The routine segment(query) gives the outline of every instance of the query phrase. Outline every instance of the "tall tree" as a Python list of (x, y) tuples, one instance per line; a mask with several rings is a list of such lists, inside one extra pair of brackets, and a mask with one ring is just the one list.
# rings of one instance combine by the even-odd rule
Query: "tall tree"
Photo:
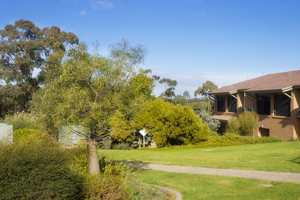
[(59, 65), (66, 51), (66, 46), (78, 43), (78, 39), (75, 34), (62, 31), (57, 27), (53, 26), (50, 28), (41, 29), (35, 26), (32, 22), (25, 20), (17, 20), (14, 25), (6, 25), (0, 32), (0, 79), (1, 83), (0, 88), (0, 97), (1, 101), (0, 110), (0, 117), (2, 117), (6, 114), (26, 110), (28, 103), (32, 96), (32, 93), (35, 92), (44, 81), (46, 73), (54, 72)]
[(167, 88), (161, 95), (161, 97), (165, 98), (169, 100), (172, 100), (172, 97), (175, 97), (175, 87), (177, 86), (177, 82), (178, 81), (167, 78), (163, 78), (159, 80), (160, 85), (161, 84), (165, 84), (167, 87)]
[(196, 97), (198, 95), (202, 95), (207, 99), (208, 105), (208, 112), (210, 112), (211, 108), (210, 99), (208, 94), (210, 90), (211, 91), (214, 90), (218, 88), (217, 85), (216, 85), (211, 81), (206, 81), (206, 82), (202, 84), (202, 87), (198, 87), (197, 90), (194, 91), (194, 96)]
[[(143, 62), (144, 47), (140, 46), (134, 47), (129, 46), (127, 42), (124, 41), (113, 46), (110, 58), (106, 58), (95, 55), (91, 55), (82, 47), (69, 51), (69, 57), (61, 68), (59, 75), (51, 81), (47, 81), (43, 89), (35, 95), (33, 100), (34, 110), (40, 114), (39, 116), (51, 125), (58, 126), (62, 124), (66, 125), (79, 124), (86, 128), (86, 132), (78, 133), (84, 135), (87, 141), (89, 174), (95, 174), (100, 173), (97, 148), (98, 139), (105, 130), (108, 123), (113, 116), (122, 119), (120, 112), (128, 107), (137, 107), (140, 100), (143, 99), (143, 95), (151, 90), (152, 86), (152, 79), (150, 78), (150, 82), (142, 80), (143, 75), (135, 70), (136, 66)], [(119, 129), (119, 127), (114, 128)]]

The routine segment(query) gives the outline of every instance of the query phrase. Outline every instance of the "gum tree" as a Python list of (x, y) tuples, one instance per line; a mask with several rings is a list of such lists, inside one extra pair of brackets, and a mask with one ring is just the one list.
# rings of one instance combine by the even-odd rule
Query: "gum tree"
[(203, 95), (207, 100), (208, 105), (207, 110), (209, 113), (211, 110), (210, 98), (208, 94), (210, 90), (211, 91), (214, 90), (218, 88), (217, 84), (216, 86), (212, 81), (206, 81), (206, 82), (202, 84), (202, 87), (198, 87), (194, 92), (194, 96), (196, 97), (198, 95)]
[(33, 24), (31, 21), (23, 20), (19, 20), (12, 24), (6, 25), (0, 32), (0, 113), (0, 117), (17, 112), (23, 111), (27, 111), (28, 107), (28, 103), (31, 99), (32, 95), (44, 82), (46, 73), (51, 74), (59, 66), (68, 46), (79, 43), (76, 34), (61, 31), (59, 27), (54, 26), (41, 29)]
[[(44, 88), (35, 97), (33, 103), (35, 111), (40, 113), (40, 115), (47, 123), (57, 127), (63, 124), (68, 125), (76, 124), (84, 127), (88, 130), (84, 133), (79, 133), (85, 135), (87, 143), (89, 174), (100, 174), (99, 167), (97, 145), (98, 139), (105, 131), (110, 118), (117, 112), (125, 109), (124, 107), (130, 107), (137, 101), (141, 99), (145, 88), (145, 84), (139, 84), (133, 81), (139, 74), (135, 68), (143, 61), (145, 49), (141, 46), (133, 47), (129, 46), (126, 41), (123, 41), (113, 46), (110, 56), (107, 58), (96, 55), (90, 55), (83, 46), (69, 51), (68, 59), (64, 63), (53, 80), (46, 83)], [(151, 88), (151, 83), (147, 86)]]

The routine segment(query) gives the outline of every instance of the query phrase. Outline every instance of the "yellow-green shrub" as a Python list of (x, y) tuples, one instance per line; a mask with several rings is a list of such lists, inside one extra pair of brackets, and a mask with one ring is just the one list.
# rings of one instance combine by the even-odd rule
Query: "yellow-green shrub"
[(137, 130), (143, 129), (144, 128), (148, 131), (148, 135), (152, 137), (156, 144), (160, 147), (171, 145), (176, 145), (193, 143), (197, 143), (201, 141), (205, 141), (209, 134), (210, 130), (207, 124), (203, 124), (198, 116), (196, 116), (192, 109), (188, 106), (175, 105), (169, 102), (165, 102), (159, 98), (144, 105), (143, 109), (136, 115), (132, 122), (132, 126)]
[(126, 189), (125, 184), (123, 180), (116, 176), (108, 175), (95, 175), (93, 176), (87, 176), (86, 180), (85, 180), (83, 189), (85, 197), (88, 200), (124, 200), (129, 199), (129, 193)]
[(29, 129), (39, 129), (41, 128), (41, 124), (36, 116), (30, 113), (22, 112), (9, 116), (6, 116), (3, 122), (10, 125), (13, 125), (13, 130), (24, 129), (24, 128)]
[(68, 151), (60, 148), (58, 144), (53, 139), (46, 135), (40, 135), (36, 133), (27, 135), (25, 138), (15, 141), (11, 144), (0, 144), (0, 199), (44, 199), (81, 199), (81, 177), (73, 173), (69, 168), (72, 157)]
[(258, 121), (258, 116), (256, 113), (252, 112), (244, 112), (246, 113), (239, 114), (238, 118), (234, 117), (228, 121), (228, 130), (226, 130), (230, 133), (237, 134), (245, 136), (253, 136), (255, 128), (257, 127)]

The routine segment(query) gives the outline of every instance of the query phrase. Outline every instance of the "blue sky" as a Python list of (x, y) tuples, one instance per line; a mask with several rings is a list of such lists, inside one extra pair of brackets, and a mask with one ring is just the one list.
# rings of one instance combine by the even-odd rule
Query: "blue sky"
[[(30, 20), (40, 27), (58, 26), (65, 31), (75, 33), (81, 41), (86, 43), (92, 48), (93, 42), (98, 41), (100, 45), (100, 52), (107, 53), (110, 45), (126, 38), (132, 45), (141, 44), (145, 46), (148, 51), (145, 61), (144, 68), (151, 69), (154, 74), (177, 80), (178, 84), (175, 94), (181, 94), (185, 89), (191, 93), (206, 80), (210, 80), (214, 82), (220, 87), (266, 74), (300, 69), (300, 0), (294, 0), (25, 0), (0, 0), (0, 30), (7, 24), (13, 24), (16, 20), (23, 19)], [(163, 88), (157, 87), (155, 93), (159, 94)]]

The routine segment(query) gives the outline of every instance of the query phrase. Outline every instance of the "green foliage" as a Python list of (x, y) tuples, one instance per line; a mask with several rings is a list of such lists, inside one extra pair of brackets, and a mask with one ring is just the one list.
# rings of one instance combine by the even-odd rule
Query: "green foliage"
[(204, 123), (208, 125), (210, 129), (210, 130), (215, 131), (219, 130), (218, 129), (221, 125), (220, 121), (212, 118), (212, 117), (209, 113), (204, 110), (200, 112), (199, 116), (202, 121), (202, 123)]
[(210, 112), (211, 112), (212, 109), (210, 108), (212, 107), (210, 98), (208, 94), (210, 90), (211, 91), (214, 90), (218, 88), (214, 83), (210, 81), (206, 81), (206, 82), (202, 84), (202, 87), (198, 87), (196, 91), (194, 91), (194, 96), (200, 95), (204, 96), (207, 100), (207, 106), (208, 104), (207, 111)]
[(258, 116), (256, 113), (250, 112), (244, 112), (246, 113), (239, 114), (238, 118), (234, 117), (228, 122), (228, 132), (245, 136), (253, 136), (254, 134), (255, 128), (257, 127), (258, 123)]
[(214, 131), (210, 131), (209, 137), (210, 136), (218, 136), (219, 134), (218, 133)]
[(111, 138), (112, 137), (107, 136), (109, 137), (104, 137), (101, 141), (100, 139), (99, 146), (101, 149), (111, 149), (112, 147), (112, 142), (113, 142)]
[(164, 101), (158, 98), (158, 99), (149, 102), (144, 105), (140, 112), (139, 111), (132, 122), (132, 126), (137, 130), (140, 130), (144, 128), (148, 131), (148, 135), (152, 137), (156, 144), (160, 147), (177, 144), (182, 144), (197, 143), (207, 139), (209, 132), (209, 128), (206, 124), (202, 124), (200, 119), (196, 116), (190, 107), (186, 106), (175, 105), (171, 103)]
[(99, 161), (100, 169), (103, 174), (101, 175), (88, 175), (88, 171), (87, 154), (85, 153), (86, 149), (80, 147), (75, 149), (75, 159), (71, 166), (72, 171), (77, 174), (79, 174), (84, 178), (83, 187), (83, 194), (87, 200), (94, 199), (94, 200), (101, 199), (129, 199), (129, 189), (126, 184), (131, 180), (130, 175), (130, 171), (131, 171), (130, 167), (125, 164), (120, 163), (115, 161), (108, 161), (106, 156), (100, 156)]
[(8, 124), (13, 126), (13, 130), (24, 129), (24, 128), (29, 129), (39, 129), (41, 128), (41, 124), (36, 116), (30, 113), (22, 112), (9, 116), (6, 116), (4, 120), (3, 119), (3, 123)]
[(252, 112), (247, 112), (240, 114), (238, 117), (240, 125), (240, 134), (242, 135), (249, 136), (253, 136), (254, 134), (255, 128), (257, 127), (258, 123), (258, 119), (259, 119), (257, 114)]
[(31, 134), (35, 134), (39, 132), (39, 130), (33, 129), (28, 129), (24, 128), (22, 129), (18, 129), (14, 131), (13, 132), (13, 138), (14, 140), (18, 139), (22, 139), (26, 137)]
[(164, 189), (161, 189), (155, 186), (147, 184), (139, 182), (140, 181), (132, 181), (128, 183), (127, 187), (130, 188), (130, 196), (131, 196), (130, 200), (144, 200), (163, 199), (168, 200), (175, 199), (174, 195)]
[(201, 115), (199, 114), (203, 111), (206, 111), (208, 107), (208, 103), (205, 101), (192, 101), (194, 102), (190, 102), (185, 105), (187, 105), (191, 107), (195, 113), (197, 115)]
[(159, 80), (160, 85), (161, 84), (165, 84), (168, 88), (161, 94), (161, 97), (167, 99), (167, 100), (171, 100), (173, 96), (174, 98), (175, 96), (175, 88), (177, 84), (177, 81), (176, 80), (172, 80), (168, 78), (163, 78)]
[(194, 96), (200, 95), (207, 96), (209, 91), (210, 91), (214, 90), (218, 88), (217, 85), (216, 85), (211, 81), (206, 81), (206, 82), (202, 84), (202, 87), (198, 87), (196, 91), (194, 91)]
[(125, 150), (129, 150), (130, 148), (130, 144), (128, 143), (122, 142), (120, 143), (119, 143), (112, 145), (112, 149)]
[[(161, 148), (161, 150), (166, 149), (180, 149), (199, 148), (213, 147), (224, 146), (242, 145), (251, 144), (272, 143), (277, 142), (281, 142), (282, 140), (278, 138), (274, 137), (269, 137), (255, 138), (247, 136), (241, 136), (234, 134), (227, 133), (227, 134), (220, 136), (209, 136), (207, 140), (202, 142), (196, 143), (198, 144), (186, 145), (176, 146)], [(150, 149), (153, 150), (160, 150), (158, 149)]]
[(81, 199), (81, 177), (70, 171), (69, 166), (71, 162), (72, 155), (69, 151), (60, 148), (58, 144), (53, 139), (46, 135), (42, 135), (39, 133), (27, 135), (26, 138), (15, 141), (13, 144), (0, 144), (0, 199)]
[[(0, 32), (0, 53), (1, 57), (0, 62), (0, 80), (6, 83), (0, 86), (0, 117), (3, 117), (7, 114), (11, 114), (22, 111), (28, 111), (28, 103), (31, 99), (33, 92), (35, 92), (45, 80), (47, 74), (55, 74), (53, 72), (60, 63), (66, 50), (66, 46), (78, 43), (78, 38), (72, 33), (67, 33), (54, 26), (47, 28), (41, 29), (33, 24), (31, 21), (23, 20), (17, 20), (14, 25), (6, 25)], [(37, 69), (39, 69), (39, 73), (37, 77), (32, 72)]]
[(240, 125), (239, 121), (237, 117), (232, 117), (229, 121), (227, 125), (227, 129), (229, 130), (226, 130), (230, 133), (239, 135), (237, 134), (239, 134)]
[[(126, 108), (137, 107), (135, 102), (141, 102), (145, 91), (148, 95), (150, 90), (152, 90), (152, 78), (145, 79), (143, 72), (138, 73), (133, 69), (141, 58), (141, 52), (138, 51), (138, 48), (123, 49), (124, 56), (118, 47), (113, 47), (112, 54), (109, 58), (104, 58), (97, 55), (91, 55), (87, 53), (85, 48), (82, 46), (78, 48), (70, 50), (68, 58), (60, 69), (59, 74), (56, 78), (51, 81), (46, 83), (44, 89), (35, 95), (33, 102), (34, 111), (38, 113), (41, 118), (48, 124), (48, 127), (57, 127), (63, 123), (71, 123), (80, 124), (89, 127), (93, 127), (90, 134), (95, 137), (104, 132), (104, 129), (108, 122), (110, 117), (114, 115), (117, 110), (123, 113)], [(136, 59), (134, 59), (133, 54), (127, 55), (126, 51), (136, 52)], [(119, 47), (129, 48), (127, 42)], [(116, 113), (115, 118), (119, 117), (121, 113)], [(128, 113), (135, 111), (127, 109)]]
[(120, 111), (117, 111), (109, 120), (109, 124), (111, 128), (110, 134), (112, 138), (118, 141), (119, 142), (131, 142), (134, 138), (133, 134), (133, 130), (128, 122)]
[(83, 190), (84, 192), (85, 198), (88, 200), (113, 200), (111, 199), (118, 200), (124, 200), (129, 199), (129, 193), (126, 189), (126, 187), (123, 181), (119, 178), (115, 176), (109, 175), (104, 175), (102, 176), (96, 175), (92, 176), (88, 176), (85, 181)]

